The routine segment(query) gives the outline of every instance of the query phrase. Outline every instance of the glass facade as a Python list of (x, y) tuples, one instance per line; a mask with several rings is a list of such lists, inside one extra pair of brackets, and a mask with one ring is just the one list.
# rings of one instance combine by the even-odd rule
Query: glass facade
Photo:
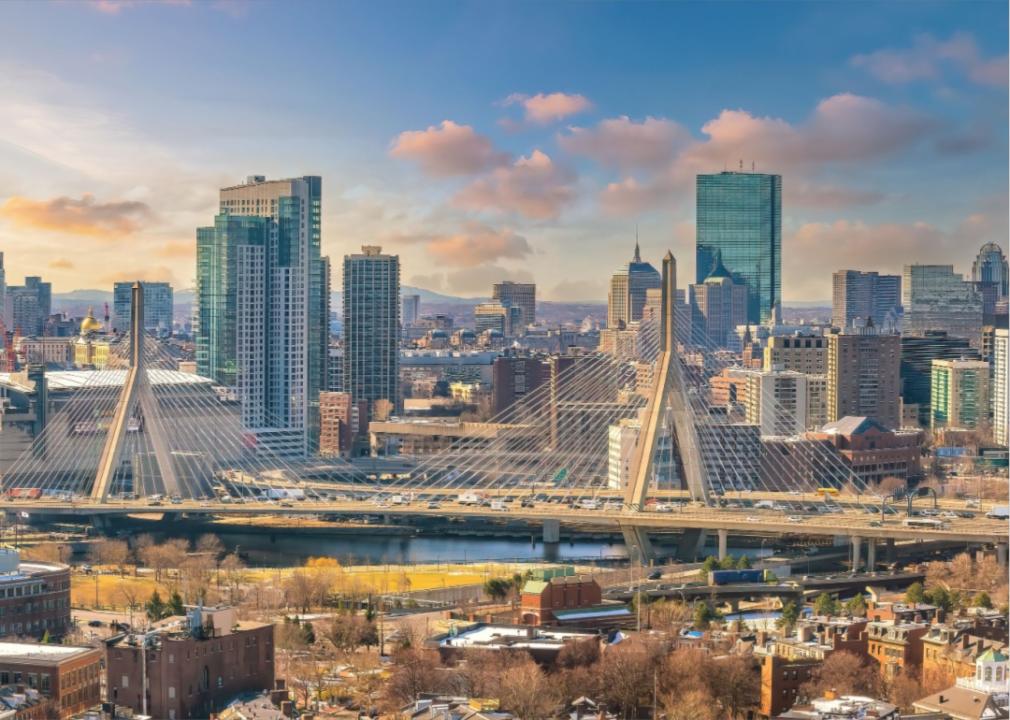
[(902, 331), (904, 335), (924, 336), (928, 331), (946, 331), (950, 337), (968, 338), (972, 346), (976, 347), (980, 344), (983, 319), (983, 306), (982, 297), (971, 282), (966, 282), (960, 274), (955, 273), (952, 265), (906, 265), (903, 272), (902, 289), (904, 312)]
[[(141, 282), (144, 299), (144, 326), (146, 330), (153, 331), (166, 335), (171, 333), (173, 325), (173, 288), (168, 282)], [(115, 282), (114, 286), (113, 299), (113, 330), (127, 332), (130, 326), (132, 299), (132, 282)]]
[(772, 316), (772, 309), (781, 304), (781, 176), (757, 173), (724, 172), (697, 176), (696, 282), (701, 284), (713, 268), (718, 254), (736, 282), (746, 284), (748, 294), (747, 321), (751, 323), (766, 323)]

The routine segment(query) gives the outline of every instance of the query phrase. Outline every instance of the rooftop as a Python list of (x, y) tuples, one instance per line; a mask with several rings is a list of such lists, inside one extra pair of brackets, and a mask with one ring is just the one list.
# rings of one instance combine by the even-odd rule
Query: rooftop
[[(127, 369), (108, 369), (106, 370), (83, 370), (47, 371), (45, 375), (50, 391), (65, 391), (87, 388), (116, 387), (124, 385)], [(148, 368), (148, 376), (152, 384), (165, 386), (176, 385), (210, 385), (213, 380), (191, 373), (186, 373), (175, 370)], [(17, 373), (0, 373), (0, 386), (12, 387), (26, 391), (33, 391), (33, 387), (20, 384)]]
[(60, 661), (84, 654), (96, 652), (95, 648), (42, 643), (0, 642), (0, 661)]

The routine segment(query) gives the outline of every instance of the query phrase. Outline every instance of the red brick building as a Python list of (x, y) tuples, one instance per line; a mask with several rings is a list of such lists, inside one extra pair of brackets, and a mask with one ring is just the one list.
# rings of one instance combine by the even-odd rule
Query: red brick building
[(68, 566), (54, 563), (22, 563), (17, 550), (0, 547), (0, 637), (20, 637), (41, 640), (47, 632), (52, 639), (63, 635), (71, 626), (70, 609), (70, 570)]
[(322, 456), (334, 457), (339, 456), (346, 457), (352, 455), (356, 439), (364, 435), (367, 427), (367, 403), (363, 401), (355, 403), (349, 393), (339, 392), (320, 392), (319, 397), (320, 431), (319, 444), (319, 451)]
[(593, 607), (602, 603), (602, 591), (595, 579), (587, 575), (576, 575), (572, 566), (555, 568), (538, 569), (523, 586), (520, 603), (522, 624), (531, 625), (551, 624), (556, 620), (554, 611)]
[(823, 662), (815, 659), (790, 659), (772, 654), (761, 657), (761, 685), (759, 711), (762, 716), (774, 717), (789, 709), (800, 699), (800, 689), (803, 684), (809, 681), (816, 670)]
[[(191, 608), (186, 618), (172, 618), (145, 635), (118, 636), (107, 643), (107, 701), (165, 720), (183, 720), (187, 718), (205, 718), (222, 708), (236, 696), (245, 692), (269, 690), (274, 684), (273, 625), (238, 621), (233, 608)], [(147, 681), (146, 701), (142, 690), (145, 676)]]
[[(64, 719), (101, 703), (101, 673), (102, 653), (99, 649), (51, 644), (0, 642), (0, 686), (24, 687), (36, 691), (46, 702), (25, 704), (25, 717), (35, 717), (37, 713), (45, 712), (44, 717)], [(43, 705), (49, 708), (43, 711), (38, 708)]]
[(889, 430), (872, 418), (847, 416), (823, 426), (820, 431), (808, 432), (804, 435), (806, 439), (832, 446), (850, 469), (867, 484), (877, 484), (886, 477), (896, 477), (902, 479), (921, 477), (920, 448), (923, 438), (920, 431)]
[(882, 677), (891, 678), (899, 674), (908, 673), (915, 677), (919, 675), (923, 660), (923, 646), (922, 639), (928, 632), (930, 626), (920, 623), (888, 622), (878, 622), (874, 621), (867, 624), (868, 655), (878, 664)]

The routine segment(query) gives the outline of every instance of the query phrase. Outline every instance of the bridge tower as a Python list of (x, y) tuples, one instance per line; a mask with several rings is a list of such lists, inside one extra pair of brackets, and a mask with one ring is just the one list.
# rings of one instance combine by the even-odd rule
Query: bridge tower
[(130, 419), (138, 409), (143, 417), (143, 431), (150, 440), (165, 493), (179, 494), (179, 487), (155, 397), (151, 388), (144, 355), (145, 328), (144, 323), (143, 288), (138, 280), (131, 288), (130, 363), (100, 458), (91, 493), (92, 501), (102, 503), (107, 501), (113, 478), (121, 463), (122, 454)]
[[(679, 454), (679, 465), (692, 499), (708, 502), (708, 489), (700, 452), (697, 433), (680, 363), (677, 357), (675, 314), (676, 282), (676, 260), (669, 250), (662, 261), (659, 355), (656, 361), (656, 373), (652, 392), (647, 403), (643, 425), (632, 461), (631, 479), (625, 492), (625, 504), (634, 511), (641, 511), (645, 505), (652, 476), (655, 456), (666, 409), (670, 411), (675, 452)], [(637, 527), (627, 527), (624, 532), (627, 543), (637, 547), (640, 559), (644, 561), (652, 554), (645, 531)]]

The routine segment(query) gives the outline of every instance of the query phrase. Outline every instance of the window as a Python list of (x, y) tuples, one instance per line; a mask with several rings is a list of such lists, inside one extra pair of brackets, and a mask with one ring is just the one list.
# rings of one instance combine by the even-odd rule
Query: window
[(176, 691), (174, 686), (169, 686), (168, 691), (168, 698), (171, 699), (175, 699), (176, 695)]
[(129, 676), (127, 675), (122, 675), (121, 678), (121, 682), (120, 684), (123, 689), (129, 688)]

